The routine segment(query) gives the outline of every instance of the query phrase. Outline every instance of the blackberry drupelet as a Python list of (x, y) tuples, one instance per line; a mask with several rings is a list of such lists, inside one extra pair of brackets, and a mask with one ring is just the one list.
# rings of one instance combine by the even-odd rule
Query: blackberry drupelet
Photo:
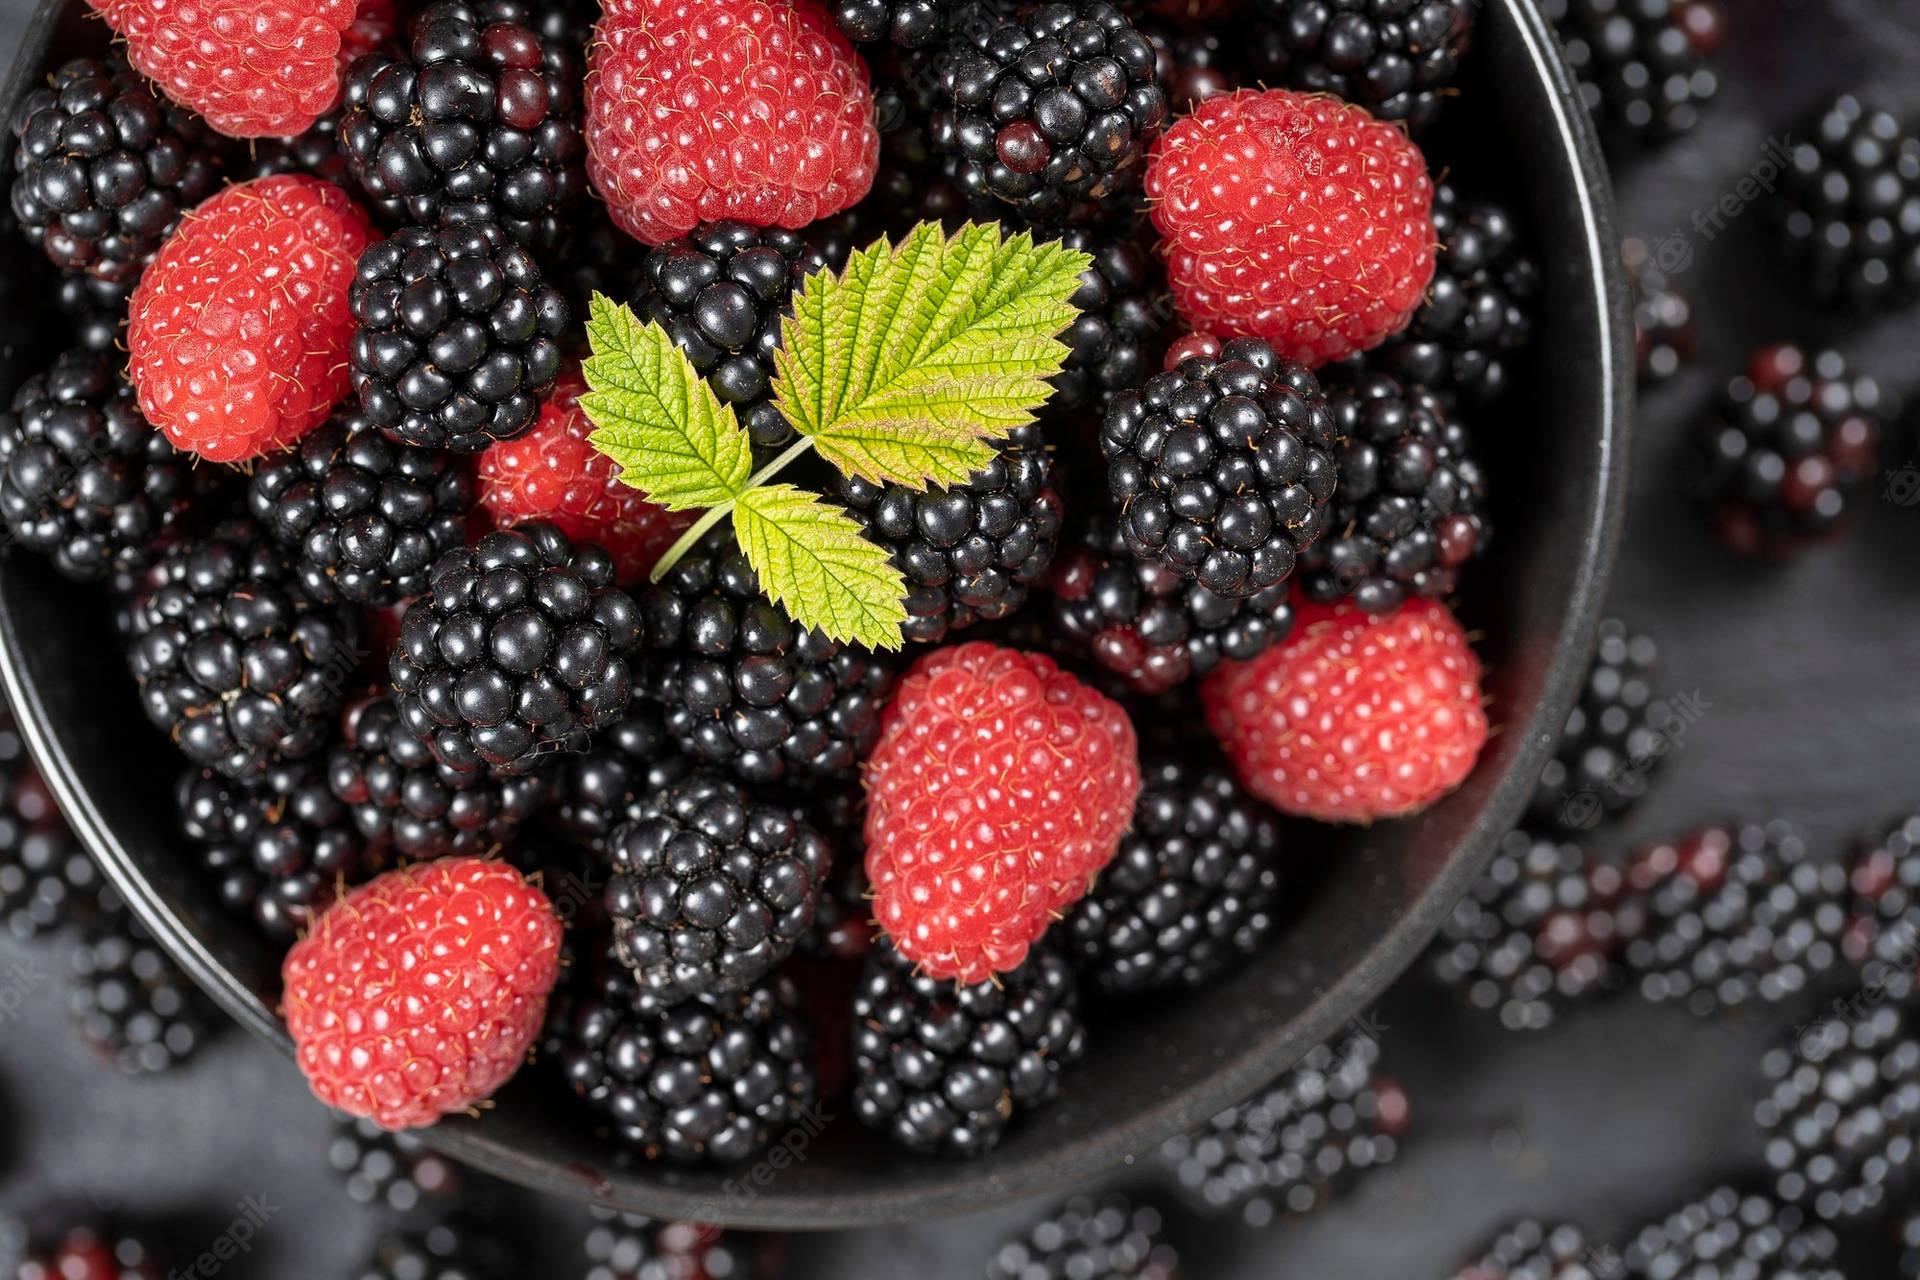
[(1150, 236), (1143, 233), (1122, 236), (1075, 227), (1061, 237), (1064, 247), (1089, 253), (1094, 258), (1071, 300), (1081, 314), (1060, 338), (1071, 347), (1062, 372), (1050, 380), (1054, 389), (1047, 406), (1049, 415), (1103, 415), (1115, 394), (1140, 383), (1158, 367), (1174, 317), (1173, 305)]
[(1058, 950), (1037, 944), (1019, 968), (975, 984), (961, 985), (916, 974), (912, 963), (886, 944), (873, 947), (853, 999), (854, 1110), (859, 1119), (910, 1150), (972, 1156), (994, 1149), (1010, 1120), (1051, 1103), (1060, 1093), (1060, 1073), (1084, 1053), (1084, 1028), (1078, 1013), (1078, 991), (1070, 964)]
[(69, 954), (68, 1008), (76, 1028), (91, 1049), (129, 1075), (159, 1073), (189, 1058), (211, 1032), (212, 1012), (197, 989), (176, 968), (136, 919), (117, 912), (90, 925)]
[(1260, 947), (1271, 933), (1280, 886), (1278, 817), (1243, 792), (1224, 765), (1172, 756), (1142, 762), (1142, 785), (1131, 826), (1114, 857), (1065, 920), (1066, 939), (1086, 974), (1108, 995), (1126, 995), (1148, 990), (1198, 988)]
[(427, 1148), (412, 1133), (383, 1131), (369, 1120), (342, 1116), (336, 1119), (326, 1158), (349, 1200), (360, 1205), (381, 1205), (404, 1214), (427, 1204), (449, 1201), (459, 1193), (463, 1179), (459, 1164)]
[(1845, 1280), (1836, 1263), (1840, 1245), (1831, 1229), (1807, 1221), (1798, 1207), (1780, 1204), (1768, 1195), (1723, 1186), (1639, 1233), (1623, 1250), (1619, 1260), (1627, 1280), (1727, 1280), (1731, 1277), (1752, 1277), (1756, 1280)]
[(1193, 25), (1165, 17), (1168, 7), (1163, 4), (1138, 24), (1155, 46), (1157, 58), (1157, 75), (1174, 116), (1188, 113), (1208, 98), (1244, 87), (1246, 77), (1246, 48), (1239, 28), (1205, 20)]
[(638, 806), (690, 772), (694, 766), (674, 745), (663, 723), (660, 707), (638, 702), (619, 723), (600, 732), (589, 752), (565, 760), (556, 779), (550, 815), (552, 825), (569, 841), (601, 851), (609, 834), (622, 824), (632, 820)]
[(1109, 486), (1128, 548), (1225, 598), (1248, 598), (1288, 578), (1302, 553), (1327, 530), (1337, 478), (1335, 417), (1313, 373), (1254, 338), (1226, 342), (1218, 360), (1193, 358), (1114, 398), (1106, 414), (1099, 443), (1108, 461)]
[(527, 7), (510, 0), (438, 0), (410, 19), (406, 48), (380, 49), (356, 59), (344, 80), (339, 142), (352, 170), (372, 203), (390, 218), (429, 227), (446, 220), (497, 223), (524, 245), (551, 246), (558, 238), (565, 208), (586, 190), (581, 119), (582, 48), (537, 33)]
[(1718, 77), (1709, 64), (1725, 34), (1726, 17), (1715, 0), (1546, 0), (1543, 10), (1556, 27), (1586, 105), (1603, 135), (1614, 144), (1662, 141), (1694, 128), (1701, 108), (1718, 92)]
[(807, 781), (850, 775), (872, 745), (895, 669), (888, 657), (832, 641), (816, 629), (799, 627), (784, 610), (761, 594), (758, 578), (727, 530), (708, 535), (641, 598), (640, 609), (646, 633), (650, 696), (663, 707), (666, 727), (681, 750), (693, 758), (731, 771), (748, 782)]
[(309, 174), (349, 189), (353, 180), (347, 158), (340, 148), (338, 134), (341, 115), (336, 111), (322, 116), (303, 133), (291, 137), (251, 139), (246, 155), (234, 175), (234, 181), (245, 181), (260, 177), (296, 173)]
[(1166, 1237), (1161, 1212), (1150, 1204), (1137, 1204), (1117, 1192), (1097, 1199), (1080, 1195), (1070, 1199), (1033, 1227), (1003, 1242), (986, 1266), (986, 1280), (1036, 1280), (1041, 1277), (1069, 1280), (1175, 1280), (1179, 1270), (1178, 1256)]
[(62, 272), (51, 286), (56, 306), (69, 325), (74, 347), (102, 354), (124, 363), (124, 337), (132, 285), (105, 281), (82, 273)]
[(1673, 744), (1667, 726), (1678, 723), (1673, 707), (1656, 699), (1654, 679), (1659, 654), (1653, 638), (1632, 632), (1618, 619), (1606, 619), (1600, 624), (1597, 647), (1578, 701), (1570, 713), (1552, 759), (1544, 766), (1530, 808), (1530, 819), (1541, 829), (1572, 833), (1590, 829), (1606, 816), (1624, 812), (1646, 793), (1650, 780)]
[(519, 1274), (521, 1269), (507, 1238), (482, 1225), (475, 1215), (457, 1213), (423, 1222), (404, 1223), (382, 1235), (357, 1280), (489, 1280)]
[(793, 950), (810, 929), (834, 853), (823, 835), (778, 804), (760, 803), (727, 777), (700, 771), (639, 802), (630, 821), (614, 830), (605, 843), (612, 871), (604, 897), (617, 951), (645, 995), (666, 1003), (739, 990), (761, 979)]
[(885, 548), (907, 581), (905, 639), (932, 644), (976, 622), (1006, 617), (1024, 605), (1030, 587), (1048, 572), (1057, 545), (1064, 504), (1053, 484), (1052, 462), (1039, 423), (1028, 423), (1009, 432), (995, 459), (964, 487), (913, 489), (836, 474), (837, 494), (871, 540)]
[(1461, 567), (1484, 547), (1488, 536), (1486, 479), (1463, 423), (1438, 394), (1421, 386), (1406, 386), (1384, 373), (1362, 372), (1333, 386), (1328, 397), (1334, 415), (1339, 475), (1327, 534), (1303, 550), (1299, 558), (1301, 590), (1309, 599), (1329, 603), (1347, 597), (1368, 614), (1388, 613), (1409, 598), (1445, 598), (1455, 592)]
[(1470, 45), (1480, 0), (1256, 0), (1252, 64), (1262, 83), (1302, 90), (1331, 93), (1364, 107), (1378, 118), (1403, 121), (1416, 134), (1436, 121), (1459, 65)]
[(1860, 842), (1849, 875), (1849, 887), (1853, 897), (1843, 951), (1848, 961), (1857, 968), (1862, 989), (1884, 992), (1889, 999), (1904, 1000), (1915, 991), (1915, 957), (1920, 955), (1920, 812), (1903, 817)]
[(1167, 99), (1157, 81), (1157, 55), (1152, 44), (1115, 5), (1102, 0), (1038, 4), (1014, 20), (960, 24), (943, 67), (945, 94), (933, 123), (934, 148), (959, 162), (953, 172), (962, 195), (977, 207), (998, 204), (1026, 225), (1053, 227), (1096, 219), (1102, 205), (1139, 187), (1147, 149), (1168, 120)]
[(1870, 109), (1850, 93), (1834, 101), (1794, 144), (1775, 205), (1781, 237), (1815, 297), (1864, 312), (1899, 306), (1920, 295), (1920, 141), (1888, 112)]
[(220, 189), (224, 176), (211, 131), (197, 115), (166, 100), (118, 57), (109, 60), (75, 59), (56, 68), (47, 84), (26, 94), (15, 108), (11, 126), (16, 143), (10, 205), (20, 228), (62, 270), (85, 273), (116, 285), (131, 286), (184, 213)]
[(249, 512), (295, 559), (295, 570), (305, 594), (314, 601), (338, 601), (380, 607), (411, 599), (426, 590), (429, 569), (439, 556), (464, 544), (467, 520), (474, 501), (473, 481), (461, 464), (445, 452), (396, 443), (371, 428), (360, 414), (342, 414), (303, 437), (292, 450), (262, 459), (249, 485)]
[(553, 752), (586, 750), (592, 731), (616, 724), (626, 714), (633, 683), (627, 660), (641, 639), (640, 614), (630, 597), (615, 585), (615, 563), (606, 551), (590, 543), (575, 544), (551, 524), (532, 522), (482, 536), (473, 546), (447, 553), (432, 569), (429, 592), (408, 607), (389, 667), (397, 705), (408, 731), (429, 742), (439, 762), (463, 772), (489, 765), (495, 773), (528, 773)]
[(311, 757), (329, 744), (345, 686), (361, 654), (357, 618), (337, 607), (311, 605), (301, 596), (287, 560), (252, 520), (234, 517), (216, 526), (206, 537), (172, 547), (149, 576), (132, 609), (128, 659), (149, 717), (194, 763), (237, 779), (259, 777), (277, 763)]
[(1457, 1272), (1452, 1280), (1613, 1280), (1597, 1263), (1596, 1244), (1581, 1227), (1569, 1223), (1549, 1224), (1529, 1219), (1517, 1223), (1503, 1231), (1480, 1257)]
[(969, 0), (832, 0), (828, 6), (840, 31), (857, 44), (885, 40), (904, 48), (916, 49), (929, 47), (947, 37), (950, 19), (958, 12), (971, 7)]
[(1709, 507), (1715, 534), (1724, 545), (1744, 555), (1785, 556), (1844, 529), (1850, 502), (1861, 498), (1866, 481), (1877, 472), (1882, 410), (1880, 387), (1872, 378), (1852, 372), (1838, 351), (1810, 354), (1790, 343), (1760, 349), (1750, 359), (1747, 371), (1729, 382), (1716, 409), (1705, 418), (1699, 431), (1700, 493)]
[(1643, 387), (1667, 380), (1696, 356), (1700, 339), (1691, 303), (1660, 264), (1661, 252), (1636, 237), (1623, 241), (1622, 256), (1627, 269), (1633, 308), (1634, 339), (1639, 381)]
[(63, 351), (46, 371), (28, 378), (15, 393), (10, 412), (0, 415), (0, 515), (18, 543), (50, 557), (63, 576), (89, 582), (146, 566), (186, 524), (196, 501), (215, 485), (214, 468), (195, 468), (193, 457), (179, 453), (140, 413), (133, 388), (123, 375), (124, 358), (80, 348)]

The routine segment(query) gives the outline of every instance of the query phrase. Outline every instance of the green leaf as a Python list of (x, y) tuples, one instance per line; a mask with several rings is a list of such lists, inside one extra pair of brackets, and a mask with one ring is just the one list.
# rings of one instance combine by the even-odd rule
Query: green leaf
[(1054, 242), (1036, 243), (1027, 232), (1004, 240), (998, 224), (967, 225), (949, 239), (936, 225), (922, 223), (894, 247), (884, 240), (855, 254), (842, 274), (816, 273), (804, 283), (784, 328), (774, 388), (776, 405), (827, 460), (847, 474), (919, 488), (929, 483), (963, 484), (992, 458), (987, 443), (1030, 420), (1049, 394), (1047, 379), (1060, 371), (1070, 349), (1058, 337), (1078, 315), (1070, 300), (1092, 258)]
[(655, 323), (642, 324), (630, 308), (596, 293), (591, 299), (587, 328), (591, 349), (581, 368), (590, 390), (579, 403), (596, 428), (588, 440), (620, 466), (622, 482), (646, 492), (652, 501), (676, 511), (725, 505), (745, 491), (753, 471), (749, 436), (663, 329)]
[(833, 639), (879, 649), (899, 649), (903, 644), (901, 627), (908, 617), (904, 604), (906, 583), (883, 549), (864, 537), (858, 524), (845, 511), (793, 485), (775, 484), (753, 488), (740, 495), (732, 513), (736, 541), (757, 573), (764, 592), (802, 625), (815, 627)]

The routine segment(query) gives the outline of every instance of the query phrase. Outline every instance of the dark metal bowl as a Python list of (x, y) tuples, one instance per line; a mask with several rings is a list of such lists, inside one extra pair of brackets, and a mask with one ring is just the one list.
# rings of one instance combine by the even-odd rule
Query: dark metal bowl
[[(837, 1113), (819, 1136), (793, 1135), (791, 1157), (733, 1172), (688, 1171), (628, 1159), (594, 1136), (589, 1119), (538, 1071), (523, 1072), (481, 1119), (449, 1119), (424, 1135), (434, 1147), (485, 1170), (549, 1193), (657, 1216), (781, 1228), (828, 1228), (952, 1214), (1071, 1184), (1117, 1165), (1247, 1095), (1361, 1012), (1419, 952), (1518, 817), (1576, 694), (1591, 647), (1622, 519), (1632, 376), (1627, 309), (1605, 166), (1571, 78), (1546, 24), (1530, 0), (1489, 0), (1462, 93), (1428, 147), (1435, 169), (1506, 200), (1525, 223), (1544, 277), (1537, 332), (1508, 400), (1474, 422), (1494, 494), (1492, 555), (1471, 573), (1460, 612), (1479, 634), (1494, 735), (1467, 785), (1419, 818), (1365, 829), (1292, 828), (1294, 900), (1280, 938), (1250, 965), (1198, 993), (1168, 1002), (1137, 1002), (1096, 1024), (1089, 1060), (1073, 1069), (1063, 1101), (1015, 1126), (999, 1150), (972, 1163), (911, 1157)], [(220, 909), (177, 835), (171, 787), (181, 762), (142, 716), (113, 634), (104, 592), (68, 585), (36, 558), (16, 554), (0, 565), (0, 673), (28, 740), (70, 820), (142, 920), (189, 973), (239, 1022), (286, 1052), (291, 1046), (277, 1015), (278, 955)], [(46, 354), (44, 280), (36, 250), (12, 237), (0, 244), (0, 317), (17, 339), (0, 348), (0, 387), (10, 388)], [(16, 54), (4, 97), (8, 108), (57, 54), (103, 46), (99, 24), (76, 21), (78, 4), (46, 3)]]

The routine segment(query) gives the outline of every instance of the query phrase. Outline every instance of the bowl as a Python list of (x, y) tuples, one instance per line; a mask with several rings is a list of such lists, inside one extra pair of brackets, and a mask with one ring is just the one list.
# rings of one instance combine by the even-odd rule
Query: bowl
[[(1254, 1091), (1357, 1016), (1414, 960), (1518, 818), (1578, 691), (1594, 640), (1622, 518), (1633, 369), (1626, 299), (1605, 164), (1550, 27), (1530, 0), (1487, 0), (1463, 89), (1428, 144), (1433, 166), (1507, 202), (1524, 224), (1543, 275), (1536, 333), (1508, 398), (1473, 423), (1492, 481), (1494, 538), (1487, 558), (1469, 574), (1460, 613), (1479, 637), (1494, 736), (1462, 789), (1414, 819), (1352, 829), (1289, 826), (1292, 897), (1274, 944), (1236, 972), (1180, 1000), (1131, 1003), (1110, 1036), (1096, 1022), (1089, 1059), (1071, 1071), (1062, 1101), (1012, 1127), (998, 1150), (969, 1162), (911, 1156), (857, 1125), (843, 1102), (826, 1105), (822, 1131), (792, 1134), (786, 1158), (737, 1170), (693, 1170), (629, 1159), (595, 1135), (583, 1109), (534, 1071), (523, 1072), (481, 1117), (448, 1119), (421, 1136), (448, 1156), (543, 1192), (653, 1216), (772, 1228), (833, 1228), (962, 1213), (1071, 1185), (1139, 1156)], [(278, 1016), (278, 954), (221, 909), (178, 835), (171, 791), (180, 760), (143, 717), (113, 633), (104, 591), (68, 584), (37, 558), (17, 553), (0, 562), (0, 674), (29, 744), (74, 827), (147, 928), (224, 1010), (259, 1037), (292, 1054)], [(33, 316), (45, 276), (36, 249), (12, 234), (0, 246), (1, 388), (8, 391), (48, 353)], [(104, 34), (77, 3), (43, 3), (16, 54), (5, 88), (6, 111), (56, 58), (103, 47)]]

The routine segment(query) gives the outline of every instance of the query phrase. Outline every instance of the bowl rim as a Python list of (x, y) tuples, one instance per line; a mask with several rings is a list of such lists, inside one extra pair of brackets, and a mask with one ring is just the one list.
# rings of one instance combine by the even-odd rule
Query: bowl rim
[[(954, 1162), (956, 1186), (922, 1185), (894, 1192), (785, 1194), (731, 1202), (704, 1191), (649, 1183), (643, 1207), (594, 1176), (489, 1138), (485, 1126), (456, 1122), (414, 1132), (429, 1147), (487, 1173), (561, 1198), (748, 1228), (819, 1229), (879, 1225), (979, 1210), (1049, 1188), (1061, 1190), (1123, 1163), (1180, 1130), (1188, 1117), (1220, 1111), (1268, 1082), (1369, 1005), (1418, 956), (1519, 819), (1575, 698), (1591, 656), (1624, 524), (1633, 385), (1628, 298), (1608, 174), (1596, 129), (1581, 105), (1579, 89), (1537, 0), (1487, 0), (1511, 16), (1526, 63), (1546, 86), (1553, 134), (1569, 165), (1585, 261), (1581, 282), (1602, 320), (1594, 356), (1600, 404), (1593, 500), (1585, 507), (1572, 597), (1531, 716), (1508, 730), (1525, 736), (1479, 814), (1429, 888), (1340, 976), (1317, 991), (1307, 1008), (1207, 1075), (1075, 1143), (1039, 1153), (988, 1178), (965, 1178), (967, 1164)], [(82, 786), (51, 730), (46, 708), (16, 659), (15, 620), (8, 614), (0, 640), (0, 677), (24, 739), (69, 822), (141, 923), (225, 1013), (291, 1058), (292, 1045), (282, 1021), (167, 908)], [(17, 47), (0, 98), (10, 108), (39, 73), (54, 31), (74, 0), (40, 0)]]

